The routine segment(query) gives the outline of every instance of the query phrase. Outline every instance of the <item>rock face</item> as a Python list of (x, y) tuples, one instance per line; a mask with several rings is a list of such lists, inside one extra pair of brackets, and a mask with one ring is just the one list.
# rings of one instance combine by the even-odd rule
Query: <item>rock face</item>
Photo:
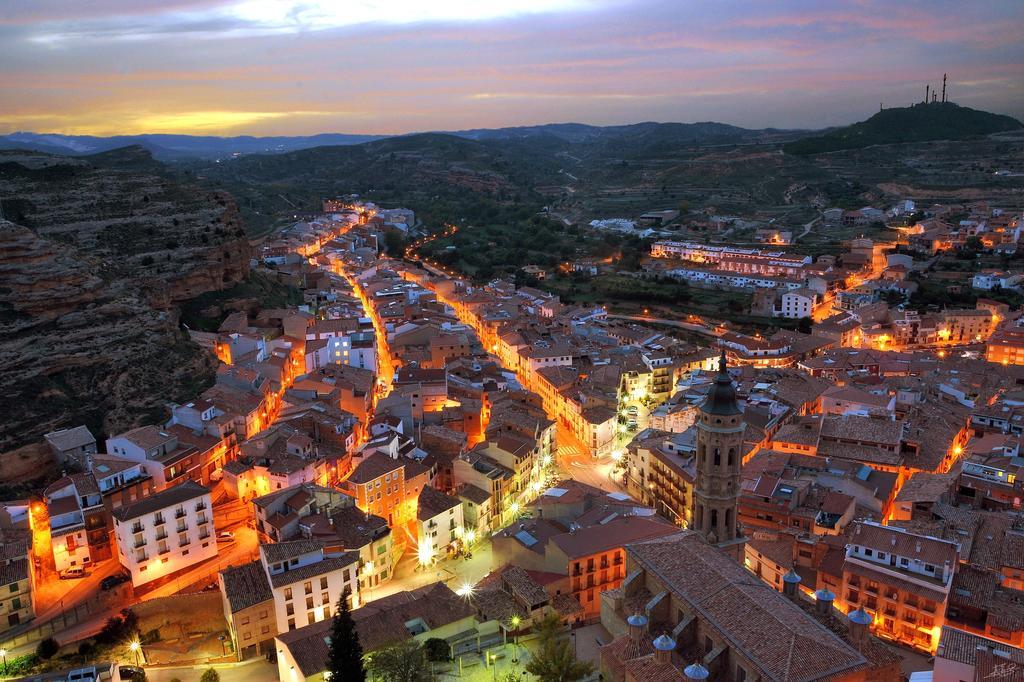
[(250, 251), (234, 202), (227, 196), (177, 184), (153, 173), (136, 150), (126, 150), (124, 159), (110, 152), (101, 160), (50, 156), (32, 152), (0, 151), (0, 326), (5, 331), (0, 337), (0, 451), (36, 440), (52, 429), (86, 423), (97, 437), (161, 418), (166, 402), (191, 398), (213, 377), (213, 361), (179, 329), (177, 304), (205, 292), (231, 286), (248, 274)]

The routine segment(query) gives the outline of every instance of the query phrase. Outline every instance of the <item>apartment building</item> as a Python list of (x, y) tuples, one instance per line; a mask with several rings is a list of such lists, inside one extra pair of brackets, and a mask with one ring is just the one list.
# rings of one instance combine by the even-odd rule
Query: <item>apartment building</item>
[(350, 477), (341, 484), (343, 491), (354, 497), (358, 508), (365, 512), (386, 518), (390, 526), (409, 522), (416, 518), (417, 502), (421, 491), (429, 481), (429, 470), (419, 462), (404, 458), (394, 459), (381, 452), (375, 452), (362, 460), (355, 468)]
[(959, 561), (959, 546), (954, 542), (909, 532), (901, 528), (885, 526), (872, 522), (857, 522), (849, 537), (843, 569), (843, 586), (837, 602), (843, 610), (863, 609), (873, 617), (872, 628), (875, 634), (933, 654), (937, 648), (953, 577)]
[(212, 503), (209, 489), (190, 480), (184, 482), (114, 511), (113, 516), (119, 561), (130, 573), (133, 586), (138, 586), (185, 569), (217, 555), (216, 531), (212, 518)]
[(30, 561), (31, 545), (31, 536), (26, 532), (14, 530), (5, 530), (0, 535), (0, 637), (7, 630), (27, 621), (34, 617), (33, 578)]
[(421, 563), (429, 563), (437, 559), (442, 559), (459, 549), (464, 531), (463, 505), (459, 499), (445, 494), (429, 486), (425, 486), (420, 492), (417, 508), (417, 539), (418, 557)]
[(647, 505), (652, 507), (682, 527), (688, 527), (692, 520), (693, 498), (693, 488), (696, 477), (696, 440), (694, 430), (687, 433), (671, 433), (648, 428), (631, 441), (626, 450), (624, 479), (630, 495)]
[(359, 551), (328, 552), (317, 540), (297, 540), (281, 543), (260, 545), (260, 557), (272, 594), (278, 632), (282, 632), (330, 618), (341, 595), (348, 594), (349, 608), (357, 608), (361, 602), (358, 581)]

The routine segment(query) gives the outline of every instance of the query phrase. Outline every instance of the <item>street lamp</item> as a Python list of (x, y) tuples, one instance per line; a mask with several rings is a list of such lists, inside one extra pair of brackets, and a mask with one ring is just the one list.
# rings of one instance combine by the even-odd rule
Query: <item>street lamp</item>
[(6, 677), (7, 671), (7, 652), (6, 648), (0, 648), (0, 656), (3, 660), (3, 672)]
[(135, 662), (137, 667), (139, 664), (139, 652), (141, 648), (140, 642), (137, 639), (132, 641), (129, 645), (129, 650), (134, 653)]

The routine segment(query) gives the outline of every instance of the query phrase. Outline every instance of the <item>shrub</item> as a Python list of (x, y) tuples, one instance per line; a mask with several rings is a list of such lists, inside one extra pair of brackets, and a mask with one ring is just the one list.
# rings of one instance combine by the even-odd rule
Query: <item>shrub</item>
[(215, 669), (209, 667), (202, 675), (199, 682), (219, 682), (220, 679), (219, 674)]
[(38, 645), (37, 644), (36, 655), (41, 659), (49, 659), (58, 653), (60, 646), (56, 640), (51, 637), (49, 637), (40, 641)]

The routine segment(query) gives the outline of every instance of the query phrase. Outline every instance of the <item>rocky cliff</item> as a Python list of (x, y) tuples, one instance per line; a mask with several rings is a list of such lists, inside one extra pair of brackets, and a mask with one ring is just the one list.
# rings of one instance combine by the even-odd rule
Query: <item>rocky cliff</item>
[(94, 158), (68, 158), (28, 152), (0, 152), (0, 329), (0, 415), (0, 451), (29, 442), (56, 428), (84, 423), (98, 436), (162, 417), (165, 402), (191, 398), (212, 378), (213, 362), (179, 329), (177, 304), (205, 292), (228, 287), (247, 276), (250, 252), (234, 202), (228, 196), (177, 184), (157, 175), (144, 150), (128, 149)]

